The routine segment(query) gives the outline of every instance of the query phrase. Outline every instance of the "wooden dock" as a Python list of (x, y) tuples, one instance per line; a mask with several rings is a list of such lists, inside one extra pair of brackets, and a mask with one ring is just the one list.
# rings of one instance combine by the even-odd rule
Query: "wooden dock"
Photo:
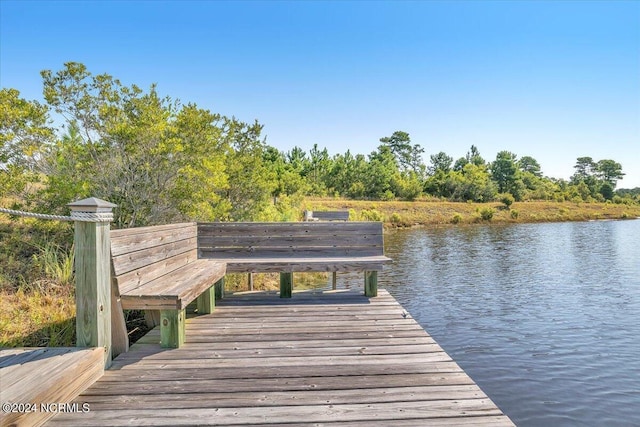
[(104, 370), (104, 348), (84, 348), (34, 348), (0, 349), (0, 402), (3, 406), (0, 415), (0, 427), (11, 426), (33, 426), (40, 425), (58, 412), (59, 404), (64, 406), (97, 380), (102, 377)]
[(186, 344), (178, 349), (160, 349), (158, 329), (154, 330), (131, 347), (130, 351), (117, 357), (106, 374), (74, 401), (89, 404), (90, 412), (61, 413), (46, 424), (55, 426), (144, 425), (166, 425), (321, 426), (444, 426), (513, 426), (511, 422), (470, 378), (410, 316), (403, 317), (403, 307), (383, 289), (372, 299), (351, 291), (315, 293), (294, 291), (293, 298), (283, 300), (273, 293), (234, 294), (219, 302), (213, 314), (189, 318), (186, 327)]

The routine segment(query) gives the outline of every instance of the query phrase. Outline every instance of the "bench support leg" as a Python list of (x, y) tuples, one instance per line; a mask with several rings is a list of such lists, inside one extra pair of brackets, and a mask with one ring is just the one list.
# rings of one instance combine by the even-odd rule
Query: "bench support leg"
[(223, 299), (224, 297), (224, 277), (214, 284), (215, 292), (215, 299)]
[(248, 273), (248, 283), (249, 291), (253, 291), (254, 289), (253, 277), (253, 273)]
[(160, 325), (160, 311), (158, 310), (144, 310), (144, 316), (147, 327), (152, 328), (156, 327), (156, 326)]
[(215, 309), (215, 289), (217, 282), (213, 286), (206, 290), (199, 296), (197, 298), (196, 302), (198, 314), (211, 314)]
[(292, 294), (293, 284), (293, 272), (287, 273), (280, 273), (280, 298), (291, 298)]
[(365, 296), (372, 297), (377, 297), (377, 271), (365, 271), (365, 277), (364, 290)]
[(185, 338), (185, 309), (181, 310), (161, 310), (160, 314), (161, 320), (160, 328), (161, 336), (161, 347), (166, 348), (177, 348), (184, 344)]
[(337, 289), (337, 272), (334, 271), (332, 274), (332, 289), (335, 290)]

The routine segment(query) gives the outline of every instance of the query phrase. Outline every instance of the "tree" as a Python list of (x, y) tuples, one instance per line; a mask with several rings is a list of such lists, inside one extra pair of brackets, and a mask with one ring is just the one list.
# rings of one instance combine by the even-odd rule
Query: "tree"
[[(590, 157), (579, 157), (574, 167), (576, 171), (571, 178), (571, 185), (576, 186), (583, 184), (585, 185), (577, 189), (584, 201), (592, 198), (599, 199), (601, 196), (608, 200), (611, 199), (618, 180), (623, 178), (622, 166), (613, 160), (607, 159), (596, 162)], [(589, 197), (584, 197), (584, 186), (589, 189)]]
[(287, 153), (283, 153), (272, 147), (267, 147), (263, 154), (266, 163), (265, 165), (275, 177), (275, 184), (273, 188), (272, 194), (276, 199), (282, 195), (288, 196), (295, 195), (304, 195), (309, 187), (304, 176), (304, 170), (307, 166), (306, 153), (297, 147)]
[(0, 196), (11, 194), (17, 195), (23, 192), (28, 184), (38, 180), (37, 171), (37, 164), (40, 160), (39, 153), (42, 148), (53, 141), (53, 129), (48, 126), (49, 122), (48, 108), (35, 101), (29, 101), (20, 97), (20, 91), (13, 89), (0, 89)]
[(612, 189), (615, 189), (618, 180), (621, 180), (625, 174), (622, 172), (622, 168), (621, 164), (613, 160), (607, 159), (597, 161), (596, 168), (599, 177), (602, 179), (612, 187)]
[(314, 144), (313, 148), (310, 150), (308, 166), (305, 172), (310, 188), (311, 194), (318, 195), (326, 195), (326, 186), (325, 181), (331, 167), (331, 161), (327, 149), (319, 150), (318, 145)]
[(498, 192), (502, 193), (509, 192), (513, 192), (515, 186), (517, 169), (516, 160), (517, 156), (509, 151), (500, 151), (497, 155), (495, 160), (491, 165), (491, 174), (492, 178), (496, 183), (498, 187)]
[[(259, 123), (248, 124), (200, 109), (194, 103), (184, 106), (168, 97), (160, 96), (153, 84), (146, 92), (134, 85), (127, 87), (108, 74), (92, 75), (83, 64), (68, 63), (59, 72), (43, 71), (45, 97), (57, 112), (68, 118), (74, 137), (69, 139), (64, 138), (46, 154), (50, 178), (48, 192), (68, 182), (74, 182), (77, 188), (116, 203), (115, 224), (121, 228), (191, 219), (201, 220), (228, 219), (252, 219), (262, 214), (263, 208), (269, 204), (273, 178), (262, 160), (263, 143), (259, 140), (262, 127)], [(70, 166), (74, 162), (82, 165), (83, 173), (74, 175)], [(55, 202), (63, 207), (61, 199)]]
[(41, 155), (40, 170), (46, 177), (46, 186), (38, 193), (39, 203), (45, 211), (51, 212), (56, 211), (63, 211), (61, 208), (71, 201), (85, 198), (90, 196), (89, 191), (92, 179), (94, 162), (89, 154), (76, 122), (71, 122), (66, 127), (66, 132), (59, 140), (43, 149)]
[(599, 191), (605, 200), (612, 200), (614, 196), (614, 187), (608, 182), (604, 182), (600, 187)]
[(444, 153), (445, 152), (440, 152), (437, 154), (430, 156), (431, 161), (431, 165), (429, 168), (429, 173), (433, 175), (438, 171), (443, 171), (441, 172), (447, 173), (451, 170), (451, 166), (453, 162), (453, 158)]
[(398, 162), (398, 164), (406, 167), (410, 164), (411, 156), (410, 154), (412, 149), (411, 140), (408, 133), (401, 131), (396, 131), (389, 137), (382, 137), (379, 141), (388, 147), (390, 151)]
[(389, 137), (380, 138), (380, 142), (389, 147), (390, 150), (397, 162), (398, 167), (402, 171), (407, 171), (411, 170), (420, 175), (424, 172), (424, 166), (422, 160), (422, 154), (424, 153), (424, 149), (418, 144), (411, 145), (411, 140), (408, 133), (401, 131), (396, 131)]
[(467, 164), (473, 164), (477, 166), (485, 166), (486, 162), (481, 156), (478, 149), (475, 145), (471, 145), (470, 150), (466, 153), (465, 157), (462, 157), (455, 161), (453, 170), (461, 172)]
[(0, 89), (0, 168), (10, 164), (18, 165), (33, 169), (37, 153), (43, 145), (51, 141), (53, 134), (53, 130), (47, 126), (49, 119), (47, 107), (40, 104), (36, 101), (30, 101), (20, 98), (20, 92), (14, 89)]
[(230, 187), (227, 164), (227, 160), (232, 154), (232, 149), (224, 136), (222, 126), (224, 119), (218, 114), (199, 108), (194, 104), (187, 104), (178, 113), (175, 119), (175, 133), (171, 136), (179, 142), (175, 152), (171, 154), (174, 160), (180, 164), (176, 172), (176, 182), (171, 195), (182, 215), (190, 219), (201, 221), (211, 221), (227, 216), (232, 207), (228, 199), (224, 197), (224, 191)]
[(227, 160), (229, 187), (226, 191), (226, 195), (231, 207), (229, 214), (225, 219), (236, 221), (261, 220), (266, 220), (271, 203), (271, 196), (277, 183), (274, 174), (268, 168), (263, 156), (266, 146), (260, 138), (262, 127), (259, 123), (255, 122), (251, 125), (232, 119), (225, 118), (224, 131), (224, 138), (233, 149)]
[(597, 165), (596, 164), (591, 157), (579, 157), (576, 162), (574, 175), (571, 178), (571, 182), (575, 184), (586, 180), (593, 177), (597, 169)]
[(517, 163), (519, 170), (530, 173), (538, 177), (542, 177), (541, 167), (539, 163), (533, 157), (529, 156), (523, 156)]
[(418, 176), (415, 172), (411, 171), (406, 173), (401, 174), (399, 178), (396, 183), (397, 192), (397, 196), (405, 200), (413, 201), (419, 197), (422, 192), (423, 184)]
[(463, 201), (487, 202), (493, 200), (497, 192), (496, 186), (492, 180), (484, 165), (477, 165), (473, 163), (468, 163), (464, 168), (461, 174), (462, 175), (458, 186), (454, 189), (452, 197), (454, 200)]
[(295, 146), (285, 155), (287, 163), (289, 163), (294, 170), (298, 171), (298, 173), (303, 174), (303, 171), (306, 169), (308, 161), (306, 157), (306, 152), (300, 147)]
[(330, 169), (327, 175), (327, 186), (331, 192), (344, 196), (354, 198), (361, 198), (365, 196), (365, 184), (367, 177), (369, 166), (364, 156), (360, 154), (353, 156), (348, 149), (345, 154), (336, 154), (332, 160)]
[(398, 181), (399, 173), (395, 158), (390, 147), (386, 145), (381, 145), (377, 151), (371, 153), (369, 157), (369, 166), (366, 172), (366, 187), (365, 196), (376, 199), (391, 199), (397, 195), (397, 190), (396, 185)]

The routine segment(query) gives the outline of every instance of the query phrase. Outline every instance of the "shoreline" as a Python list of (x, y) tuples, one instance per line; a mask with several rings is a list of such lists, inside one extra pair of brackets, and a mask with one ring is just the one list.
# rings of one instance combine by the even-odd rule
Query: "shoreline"
[(371, 201), (323, 198), (306, 198), (301, 205), (302, 210), (349, 210), (351, 221), (364, 220), (383, 221), (386, 228), (405, 228), (438, 225), (539, 223), (552, 222), (574, 222), (600, 220), (640, 219), (640, 204), (586, 203), (543, 201), (534, 201), (516, 202), (508, 208), (500, 202), (474, 203), (422, 200), (412, 202), (402, 201)]

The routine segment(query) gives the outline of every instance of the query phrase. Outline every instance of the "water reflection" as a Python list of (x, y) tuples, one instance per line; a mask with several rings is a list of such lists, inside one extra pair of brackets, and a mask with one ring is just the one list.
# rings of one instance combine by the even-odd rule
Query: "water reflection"
[(386, 236), (385, 251), (396, 262), (380, 276), (380, 285), (386, 287), (462, 366), (517, 424), (527, 426), (570, 425), (640, 425), (640, 348), (640, 221), (611, 222), (492, 226), (462, 226), (396, 231)]

